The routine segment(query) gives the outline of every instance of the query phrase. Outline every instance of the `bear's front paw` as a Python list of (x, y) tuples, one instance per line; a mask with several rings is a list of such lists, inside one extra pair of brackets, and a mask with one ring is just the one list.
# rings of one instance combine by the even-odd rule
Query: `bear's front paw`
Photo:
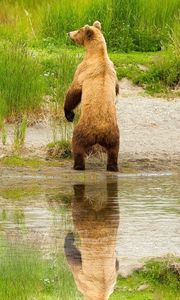
[(65, 111), (65, 115), (66, 119), (70, 122), (73, 122), (75, 114), (73, 111)]

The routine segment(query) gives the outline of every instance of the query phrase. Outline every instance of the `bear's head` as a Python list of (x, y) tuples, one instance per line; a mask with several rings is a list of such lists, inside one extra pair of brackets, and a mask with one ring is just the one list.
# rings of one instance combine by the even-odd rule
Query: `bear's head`
[(101, 31), (101, 24), (99, 21), (95, 21), (92, 26), (86, 25), (78, 30), (72, 31), (68, 33), (68, 34), (72, 41), (73, 41), (77, 44), (86, 46), (89, 42), (98, 40), (100, 42), (101, 40), (104, 44), (104, 41), (105, 43), (103, 35)]

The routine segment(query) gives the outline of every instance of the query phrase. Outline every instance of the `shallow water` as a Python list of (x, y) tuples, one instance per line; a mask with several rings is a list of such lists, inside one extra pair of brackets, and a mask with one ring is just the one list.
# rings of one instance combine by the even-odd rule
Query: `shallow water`
[[(62, 253), (67, 263), (69, 271), (73, 276), (79, 291), (89, 299), (106, 299), (112, 292), (116, 281), (118, 266), (117, 257), (127, 259), (155, 257), (169, 254), (180, 255), (179, 238), (180, 232), (179, 228), (180, 186), (180, 179), (179, 175), (161, 174), (138, 174), (144, 176), (124, 176), (90, 173), (70, 173), (66, 172), (56, 176), (34, 177), (29, 175), (2, 179), (0, 189), (0, 230), (1, 240), (9, 240), (14, 246), (25, 242), (39, 248), (44, 257), (49, 257), (53, 254)], [(103, 290), (104, 298), (100, 298)]]

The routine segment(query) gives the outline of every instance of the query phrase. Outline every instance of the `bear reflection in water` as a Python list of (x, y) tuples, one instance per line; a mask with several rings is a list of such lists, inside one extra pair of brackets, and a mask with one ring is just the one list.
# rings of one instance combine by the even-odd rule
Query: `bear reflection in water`
[(72, 205), (72, 212), (74, 225), (76, 234), (76, 239), (73, 233), (68, 233), (65, 239), (65, 252), (67, 260), (74, 277), (78, 289), (84, 296), (86, 300), (107, 300), (113, 291), (116, 283), (118, 268), (118, 261), (116, 257), (116, 243), (119, 220), (119, 210), (117, 198), (117, 181), (107, 182), (95, 185), (74, 185), (74, 197)]

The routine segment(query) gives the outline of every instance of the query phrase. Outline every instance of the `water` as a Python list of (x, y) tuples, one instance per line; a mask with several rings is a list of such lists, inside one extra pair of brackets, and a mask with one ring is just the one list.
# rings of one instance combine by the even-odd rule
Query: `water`
[[(27, 245), (40, 250), (43, 258), (47, 260), (57, 255), (61, 254), (68, 274), (74, 278), (72, 285), (76, 282), (76, 287), (81, 293), (67, 298), (61, 289), (61, 296), (51, 299), (81, 299), (82, 293), (87, 299), (107, 299), (113, 291), (116, 281), (118, 271), (121, 267), (118, 263), (118, 258), (129, 260), (161, 256), (169, 254), (180, 255), (179, 239), (180, 231), (179, 223), (180, 203), (180, 179), (179, 175), (161, 174), (150, 174), (150, 176), (122, 176), (99, 173), (71, 173), (66, 171), (62, 174), (35, 177), (27, 175), (23, 177), (19, 176), (1, 179), (0, 196), (0, 235), (2, 242), (0, 252), (1, 254), (8, 245), (7, 240), (12, 245), (11, 253), (16, 245)], [(33, 299), (47, 299), (42, 297)]]

